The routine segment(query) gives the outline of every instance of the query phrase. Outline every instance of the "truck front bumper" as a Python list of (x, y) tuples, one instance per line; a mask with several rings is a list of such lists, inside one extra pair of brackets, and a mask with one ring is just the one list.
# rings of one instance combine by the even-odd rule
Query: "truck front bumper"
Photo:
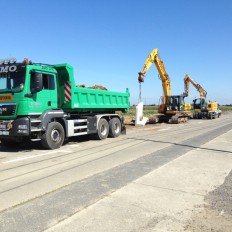
[(28, 118), (26, 117), (22, 117), (24, 118), (21, 118), (13, 120), (0, 120), (0, 136), (10, 136), (8, 137), (17, 136), (28, 136), (30, 133), (30, 122)]

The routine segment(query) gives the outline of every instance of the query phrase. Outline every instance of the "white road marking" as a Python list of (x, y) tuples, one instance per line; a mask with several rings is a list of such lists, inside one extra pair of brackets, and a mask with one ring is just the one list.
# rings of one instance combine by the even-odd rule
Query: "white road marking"
[(157, 131), (166, 131), (171, 129), (171, 127), (167, 127), (169, 128), (160, 129)]
[(51, 151), (43, 154), (40, 154), (32, 156), (23, 157), (19, 157), (15, 159), (3, 162), (1, 163), (4, 164), (10, 163), (17, 162), (24, 160), (31, 159), (43, 156), (50, 155), (56, 153), (64, 152), (64, 153), (68, 152), (72, 152), (69, 150), (53, 150), (55, 151)]
[(70, 147), (79, 147), (81, 145), (77, 144), (69, 144)]

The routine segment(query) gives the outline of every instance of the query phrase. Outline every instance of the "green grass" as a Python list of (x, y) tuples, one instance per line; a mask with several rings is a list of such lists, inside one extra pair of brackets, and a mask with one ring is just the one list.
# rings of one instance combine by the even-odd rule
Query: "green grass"
[[(155, 114), (158, 114), (158, 106), (144, 106), (143, 109), (143, 115), (146, 117), (150, 117)], [(116, 112), (120, 115), (126, 117), (135, 117), (136, 112), (136, 108), (135, 106), (131, 106), (128, 112), (126, 113)]]
[[(150, 117), (155, 114), (158, 114), (158, 106), (144, 106), (143, 109), (143, 113), (145, 117)], [(125, 117), (126, 116), (131, 117), (135, 117), (136, 109), (136, 107), (135, 106), (131, 106), (128, 112), (126, 113), (124, 113), (118, 112), (118, 114)], [(232, 111), (232, 105), (228, 105), (230, 106), (222, 106), (218, 107), (223, 111), (221, 112), (227, 112)]]
[(227, 105), (229, 106), (222, 106), (218, 107), (223, 111), (221, 112), (227, 112), (232, 111), (232, 105)]

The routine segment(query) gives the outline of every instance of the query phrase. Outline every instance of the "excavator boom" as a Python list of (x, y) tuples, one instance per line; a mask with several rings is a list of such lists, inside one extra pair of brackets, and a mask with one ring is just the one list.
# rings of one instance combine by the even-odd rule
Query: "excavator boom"
[(187, 97), (189, 93), (190, 89), (189, 84), (190, 86), (190, 83), (196, 88), (199, 93), (201, 98), (206, 98), (207, 92), (207, 91), (202, 88), (202, 86), (192, 79), (191, 78), (187, 73), (184, 79), (184, 84), (185, 90), (184, 95)]
[(144, 82), (145, 75), (148, 70), (153, 63), (155, 64), (159, 74), (160, 78), (162, 82), (163, 92), (164, 92), (164, 96), (170, 96), (171, 87), (170, 84), (170, 80), (169, 75), (168, 75), (164, 66), (164, 64), (160, 57), (158, 53), (158, 48), (155, 48), (148, 56), (148, 57), (145, 62), (143, 68), (139, 74), (139, 75), (138, 79), (139, 83)]

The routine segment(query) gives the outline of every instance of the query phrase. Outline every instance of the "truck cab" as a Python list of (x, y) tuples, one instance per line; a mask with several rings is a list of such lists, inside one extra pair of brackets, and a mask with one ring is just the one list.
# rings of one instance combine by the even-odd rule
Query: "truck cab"
[(7, 66), (0, 66), (0, 116), (2, 119), (7, 118), (14, 119), (19, 116), (32, 115), (40, 114), (45, 110), (53, 108), (57, 108), (57, 94), (56, 77), (57, 73), (55, 69), (41, 66), (28, 65), (24, 62), (22, 63), (14, 63)]

